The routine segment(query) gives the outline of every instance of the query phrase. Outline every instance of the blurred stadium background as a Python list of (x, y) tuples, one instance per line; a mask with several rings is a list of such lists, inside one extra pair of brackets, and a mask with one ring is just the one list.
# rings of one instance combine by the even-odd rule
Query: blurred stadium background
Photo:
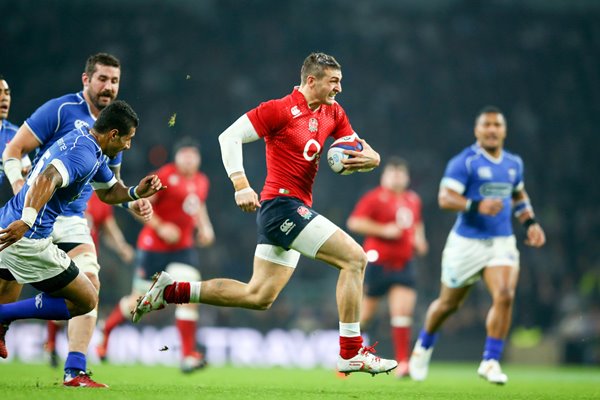
[[(286, 95), (299, 81), (300, 64), (309, 51), (331, 52), (342, 64), (344, 93), (337, 98), (347, 111), (354, 127), (384, 157), (398, 153), (411, 163), (413, 187), (423, 198), (425, 222), (431, 250), (426, 258), (418, 260), (419, 301), (414, 328), (420, 328), (426, 305), (438, 294), (440, 251), (455, 218), (437, 208), (437, 187), (448, 159), (474, 140), (472, 130), (475, 114), (484, 105), (495, 104), (505, 111), (509, 129), (506, 147), (524, 157), (528, 190), (549, 242), (542, 250), (532, 250), (521, 244), (521, 274), (507, 361), (522, 362), (599, 364), (600, 358), (600, 189), (594, 178), (600, 171), (598, 127), (600, 123), (600, 3), (594, 0), (372, 0), (367, 2), (263, 0), (249, 1), (223, 0), (88, 0), (0, 1), (1, 72), (9, 82), (13, 96), (10, 120), (18, 125), (47, 99), (81, 90), (81, 75), (86, 57), (102, 50), (120, 57), (123, 72), (119, 97), (134, 105), (142, 121), (132, 150), (125, 154), (122, 176), (130, 183), (170, 159), (170, 147), (178, 136), (193, 135), (202, 141), (203, 169), (212, 181), (208, 204), (217, 237), (216, 245), (201, 252), (204, 278), (224, 276), (248, 280), (255, 243), (255, 217), (237, 211), (221, 160), (216, 136), (240, 115), (262, 101)], [(206, 327), (250, 327), (264, 333), (276, 329), (324, 330), (337, 328), (334, 290), (337, 271), (304, 259), (287, 287), (269, 312), (260, 312), (202, 307), (201, 324)], [(484, 318), (490, 301), (482, 287), (474, 290), (464, 308), (445, 325), (435, 359), (477, 360), (484, 338)], [(378, 173), (337, 177), (322, 163), (315, 189), (315, 207), (341, 227), (360, 194), (378, 183)], [(102, 256), (101, 318), (129, 288), (132, 270), (104, 249)], [(246, 171), (257, 188), (265, 175), (263, 142), (244, 146)], [(117, 218), (131, 244), (141, 227), (118, 209)], [(381, 323), (369, 333), (382, 343), (379, 351), (389, 353), (386, 316), (382, 314)], [(150, 322), (167, 325), (172, 317), (166, 312)], [(176, 113), (176, 124), (170, 128), (168, 121)], [(522, 228), (515, 227), (520, 242), (523, 238)]]

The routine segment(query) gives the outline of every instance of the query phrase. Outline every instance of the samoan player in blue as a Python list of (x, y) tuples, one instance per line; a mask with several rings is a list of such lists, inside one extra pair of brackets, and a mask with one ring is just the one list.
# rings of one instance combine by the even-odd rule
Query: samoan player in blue
[(480, 376), (493, 384), (504, 384), (509, 380), (502, 371), (499, 363), (510, 326), (512, 310), (519, 271), (519, 254), (512, 228), (511, 216), (513, 212), (526, 230), (526, 244), (539, 248), (545, 244), (545, 233), (536, 221), (529, 198), (524, 188), (523, 173), (523, 163), (520, 157), (503, 149), (506, 132), (506, 123), (503, 113), (495, 107), (486, 107), (476, 116), (475, 135), (477, 142), (450, 160), (441, 183), (438, 198), (441, 209), (458, 212), (458, 218), (448, 237), (442, 256), (442, 269), (441, 290), (438, 298), (429, 305), (424, 325), (409, 362), (409, 372), (412, 379), (420, 381), (426, 378), (430, 359), (437, 336), (437, 332), (448, 317), (457, 310), (464, 301), (472, 285), (482, 277), (492, 297), (492, 304), (486, 320), (487, 335), (484, 347), (483, 358), (477, 371)]
[(122, 101), (115, 101), (105, 108), (100, 114), (92, 129), (82, 127), (73, 131), (57, 141), (40, 156), (21, 191), (0, 209), (0, 239), (0, 274), (3, 279), (15, 279), (21, 284), (29, 283), (43, 292), (34, 298), (16, 302), (0, 305), (0, 358), (7, 358), (5, 335), (9, 324), (16, 319), (32, 318), (64, 320), (87, 313), (97, 306), (98, 295), (94, 286), (69, 257), (52, 242), (51, 234), (55, 220), (80, 196), (86, 185), (91, 182), (101, 200), (111, 204), (121, 203), (132, 199), (146, 198), (163, 189), (160, 179), (154, 174), (143, 178), (137, 186), (128, 188), (118, 181), (106, 163), (106, 156), (113, 157), (119, 152), (129, 148), (139, 122), (137, 116), (128, 104)]
[[(55, 142), (73, 129), (93, 126), (95, 121), (101, 110), (112, 102), (118, 95), (121, 70), (119, 60), (110, 54), (100, 53), (88, 58), (82, 78), (83, 88), (82, 92), (70, 94), (48, 101), (34, 112), (19, 129), (18, 133), (8, 145), (3, 155), (6, 174), (13, 187), (13, 192), (17, 194), (23, 183), (19, 159), (22, 154), (27, 154), (38, 148), (38, 158)], [(54, 242), (72, 258), (80, 270), (85, 273), (99, 291), (100, 285), (98, 274), (100, 269), (95, 248), (84, 212), (92, 189), (88, 185), (78, 199), (65, 208), (62, 215), (57, 218), (52, 235)], [(80, 377), (79, 372), (86, 371), (86, 355), (96, 324), (97, 310), (93, 310), (88, 314), (69, 321), (69, 330), (68, 341), (69, 351), (65, 363), (65, 375), (64, 384), (70, 386), (105, 387), (107, 386), (88, 377)], [(146, 199), (131, 203), (131, 211), (147, 219), (151, 214), (151, 205)], [(8, 283), (0, 280), (0, 292), (13, 294), (9, 301), (17, 300), (21, 287), (14, 282)], [(119, 179), (121, 154), (117, 154), (110, 160), (109, 165)], [(55, 334), (56, 329), (52, 329), (47, 335)], [(52, 358), (54, 349), (48, 349)]]
[[(9, 113), (12, 99), (10, 87), (4, 77), (0, 75), (0, 154), (3, 152), (8, 142), (10, 142), (15, 135), (19, 127), (7, 120)], [(29, 156), (25, 154), (21, 160), (21, 165), (23, 170), (29, 170), (31, 163)], [(0, 184), (2, 184), (4, 179), (4, 171), (0, 160)]]

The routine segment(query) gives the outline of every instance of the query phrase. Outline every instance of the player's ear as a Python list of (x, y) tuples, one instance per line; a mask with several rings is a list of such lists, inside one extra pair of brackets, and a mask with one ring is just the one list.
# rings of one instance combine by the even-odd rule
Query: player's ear
[(86, 72), (82, 73), (82, 83), (84, 87), (87, 87), (89, 84), (89, 78)]
[(109, 131), (109, 137), (111, 141), (115, 141), (119, 139), (119, 130), (115, 128)]

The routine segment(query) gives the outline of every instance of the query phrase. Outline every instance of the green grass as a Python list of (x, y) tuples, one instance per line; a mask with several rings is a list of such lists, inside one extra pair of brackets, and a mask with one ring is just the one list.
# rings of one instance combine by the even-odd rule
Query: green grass
[(63, 388), (61, 384), (61, 371), (44, 365), (14, 363), (0, 363), (0, 391), (3, 399), (23, 399), (34, 400), (57, 399), (141, 399), (145, 400), (164, 399), (173, 400), (196, 399), (264, 399), (375, 399), (446, 399), (450, 400), (475, 399), (582, 399), (600, 399), (600, 368), (505, 366), (505, 371), (509, 376), (509, 383), (504, 386), (491, 385), (476, 376), (477, 363), (452, 364), (434, 363), (427, 381), (418, 383), (408, 379), (398, 380), (391, 375), (380, 375), (373, 378), (366, 374), (354, 374), (343, 380), (332, 371), (321, 369), (307, 370), (275, 368), (271, 369), (248, 369), (228, 367), (214, 367), (188, 375), (182, 375), (176, 368), (156, 367), (99, 365), (94, 367), (96, 379), (111, 384), (111, 389)]

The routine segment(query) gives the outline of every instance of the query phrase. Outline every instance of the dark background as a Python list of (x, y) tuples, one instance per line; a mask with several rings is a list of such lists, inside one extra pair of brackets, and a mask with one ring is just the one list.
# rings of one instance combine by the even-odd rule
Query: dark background
[[(592, 0), (492, 0), (484, 2), (463, 0), (279, 1), (141, 1), (62, 1), (0, 1), (0, 71), (11, 85), (13, 100), (9, 121), (19, 124), (47, 99), (81, 90), (81, 76), (87, 56), (102, 50), (114, 54), (122, 61), (122, 80), (119, 97), (131, 103), (142, 119), (132, 150), (125, 154), (122, 175), (130, 184), (170, 159), (171, 144), (179, 137), (191, 134), (202, 141), (203, 169), (212, 182), (208, 205), (218, 240), (212, 248), (201, 250), (204, 278), (223, 276), (248, 280), (255, 244), (255, 218), (236, 209), (231, 186), (221, 163), (217, 136), (239, 116), (262, 101), (287, 95), (298, 82), (300, 65), (309, 52), (322, 51), (334, 55), (343, 66), (343, 92), (338, 98), (355, 128), (385, 158), (393, 154), (404, 156), (411, 164), (413, 188), (421, 195), (431, 254), (419, 261), (419, 297), (414, 330), (420, 329), (426, 305), (438, 294), (440, 253), (455, 216), (437, 209), (437, 188), (447, 160), (472, 142), (474, 118), (481, 107), (492, 103), (504, 110), (509, 125), (506, 148), (523, 156), (526, 169), (526, 186), (549, 241), (541, 251), (523, 246), (523, 229), (515, 226), (521, 252), (521, 277), (514, 314), (511, 347), (535, 347), (547, 343), (558, 352), (558, 361), (592, 363), (600, 362), (600, 219), (598, 179), (600, 162), (597, 156), (600, 103), (600, 3)], [(334, 293), (337, 271), (322, 264), (302, 259), (293, 279), (269, 312), (260, 312), (202, 307), (204, 325), (250, 326), (265, 330), (275, 327), (338, 328)], [(469, 358), (480, 353), (489, 298), (483, 287), (478, 284), (464, 308), (444, 326), (440, 357)], [(342, 227), (358, 196), (378, 183), (379, 173), (336, 176), (322, 163), (315, 187), (314, 207)], [(101, 318), (130, 287), (132, 266), (125, 266), (103, 248)], [(255, 188), (260, 188), (265, 175), (263, 142), (244, 145), (245, 169)], [(130, 243), (134, 243), (140, 226), (119, 209), (116, 215)], [(383, 312), (380, 324), (373, 327), (371, 334), (385, 343), (387, 318)], [(167, 124), (176, 112), (175, 126)]]

